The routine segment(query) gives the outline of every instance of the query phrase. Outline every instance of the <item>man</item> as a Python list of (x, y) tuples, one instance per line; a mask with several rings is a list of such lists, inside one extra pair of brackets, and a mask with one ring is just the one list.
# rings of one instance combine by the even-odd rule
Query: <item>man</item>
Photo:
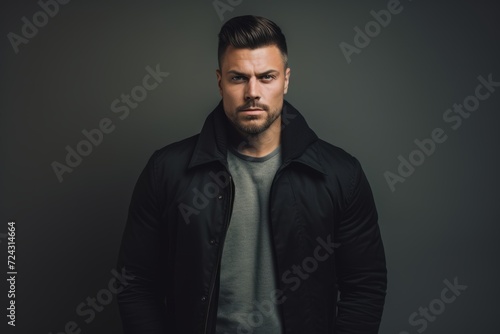
[(117, 266), (130, 278), (118, 298), (125, 333), (180, 333), (271, 333), (275, 334), (354, 333), (378, 333), (386, 292), (386, 272), (385, 257), (377, 220), (377, 214), (370, 187), (357, 159), (341, 149), (318, 138), (298, 111), (284, 99), (290, 80), (285, 37), (278, 26), (266, 18), (241, 15), (228, 21), (219, 32), (219, 69), (215, 72), (222, 100), (207, 118), (200, 133), (154, 152), (140, 176), (134, 189)]

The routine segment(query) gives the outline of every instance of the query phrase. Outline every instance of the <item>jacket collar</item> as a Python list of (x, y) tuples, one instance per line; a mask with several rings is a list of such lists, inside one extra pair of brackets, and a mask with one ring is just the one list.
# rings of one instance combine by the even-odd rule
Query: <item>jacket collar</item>
[[(294, 161), (301, 163), (322, 173), (326, 174), (320, 162), (319, 153), (315, 150), (306, 150), (306, 148), (318, 139), (314, 131), (310, 128), (302, 115), (291, 104), (284, 100), (281, 118), (282, 125), (281, 132), (281, 150), (283, 163)], [(196, 145), (188, 166), (188, 169), (196, 166), (214, 161), (219, 161), (227, 167), (228, 127), (232, 125), (225, 114), (223, 108), (222, 99), (217, 106), (207, 117), (197, 140)]]

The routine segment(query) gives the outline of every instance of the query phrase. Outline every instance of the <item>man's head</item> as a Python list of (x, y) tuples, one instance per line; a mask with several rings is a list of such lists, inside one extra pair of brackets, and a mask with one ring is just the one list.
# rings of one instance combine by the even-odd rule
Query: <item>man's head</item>
[(219, 43), (218, 52), (219, 68), (216, 72), (219, 87), (226, 115), (240, 133), (248, 135), (257, 135), (272, 127), (280, 127), (281, 113), (284, 96), (287, 92), (290, 73), (287, 61), (287, 49), (285, 37), (278, 26), (273, 22), (265, 18), (253, 16), (240, 16), (232, 19), (225, 23), (219, 34)]

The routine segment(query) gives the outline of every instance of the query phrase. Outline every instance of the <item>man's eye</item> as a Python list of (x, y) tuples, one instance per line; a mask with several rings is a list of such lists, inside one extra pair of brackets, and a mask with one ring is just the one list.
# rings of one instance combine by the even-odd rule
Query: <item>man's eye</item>
[(230, 79), (232, 79), (232, 81), (240, 81), (244, 80), (244, 77), (242, 76), (234, 76)]
[(272, 75), (265, 75), (261, 77), (264, 81), (270, 81), (275, 78), (274, 77), (273, 75)]

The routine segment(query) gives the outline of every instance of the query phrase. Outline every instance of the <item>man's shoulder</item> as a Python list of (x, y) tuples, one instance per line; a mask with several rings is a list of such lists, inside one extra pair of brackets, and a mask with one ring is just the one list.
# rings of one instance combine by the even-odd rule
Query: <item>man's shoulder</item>
[(323, 171), (328, 175), (328, 179), (335, 184), (335, 188), (339, 187), (344, 189), (344, 193), (348, 198), (352, 195), (357, 183), (364, 174), (361, 164), (357, 158), (340, 147), (332, 144), (319, 138), (315, 143), (317, 154), (320, 158)]
[(156, 154), (159, 156), (166, 156), (179, 154), (186, 153), (187, 150), (193, 150), (197, 142), (200, 133), (196, 134), (178, 141), (173, 142), (162, 147), (156, 150)]
[(324, 167), (330, 170), (333, 166), (333, 170), (344, 169), (350, 171), (352, 171), (359, 168), (359, 162), (356, 157), (351, 154), (342, 148), (319, 138), (314, 144), (315, 148), (318, 152), (320, 158)]
[(158, 149), (154, 152), (152, 157), (156, 166), (158, 167), (169, 168), (178, 167), (185, 168), (190, 160), (197, 142), (198, 138), (200, 134), (199, 133), (186, 138), (166, 145)]

